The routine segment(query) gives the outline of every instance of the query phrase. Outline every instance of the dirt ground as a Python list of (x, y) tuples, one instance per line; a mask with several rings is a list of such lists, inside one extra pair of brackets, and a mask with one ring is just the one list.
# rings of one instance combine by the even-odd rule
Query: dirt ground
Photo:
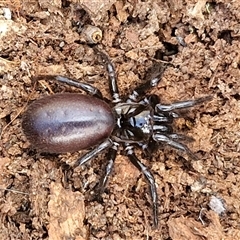
[[(240, 239), (240, 69), (240, 1), (220, 1), (192, 0), (188, 1), (132, 0), (127, 1), (105, 0), (94, 1), (78, 0), (56, 0), (52, 1), (40, 0), (0, 0), (0, 7), (0, 140), (0, 239), (92, 239), (178, 239), (197, 239)], [(152, 205), (147, 182), (139, 171), (131, 165), (122, 150), (117, 156), (114, 170), (101, 201), (92, 201), (94, 187), (100, 178), (106, 162), (104, 153), (84, 166), (73, 169), (66, 167), (73, 163), (86, 151), (64, 154), (44, 154), (32, 149), (21, 129), (21, 119), (23, 111), (30, 102), (47, 95), (60, 92), (81, 92), (77, 89), (50, 81), (43, 80), (33, 84), (31, 77), (46, 74), (59, 74), (90, 83), (99, 88), (105, 97), (110, 99), (106, 69), (101, 58), (97, 56), (89, 42), (89, 31), (82, 30), (88, 25), (99, 27), (94, 34), (98, 47), (108, 53), (116, 69), (120, 91), (123, 96), (127, 96), (135, 86), (144, 81), (149, 68), (157, 63), (168, 63), (160, 83), (148, 93), (159, 95), (163, 103), (192, 99), (210, 95), (213, 99), (184, 113), (188, 117), (176, 120), (175, 127), (177, 132), (193, 137), (195, 141), (187, 145), (198, 156), (196, 162), (183, 153), (168, 147), (156, 151), (150, 159), (145, 159), (140, 150), (137, 154), (141, 161), (147, 165), (155, 177), (159, 200), (159, 226), (153, 229)], [(11, 17), (4, 7), (11, 10)]]

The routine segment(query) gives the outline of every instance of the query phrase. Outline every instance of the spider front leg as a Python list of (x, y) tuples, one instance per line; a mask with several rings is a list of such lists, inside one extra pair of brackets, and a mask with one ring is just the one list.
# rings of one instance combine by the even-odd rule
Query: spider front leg
[(202, 103), (206, 101), (210, 101), (212, 98), (212, 96), (208, 96), (200, 98), (194, 100), (190, 100), (177, 102), (170, 104), (160, 104), (160, 103), (156, 105), (155, 110), (158, 113), (164, 112), (168, 112), (179, 109), (189, 108)]
[(148, 168), (142, 163), (140, 161), (136, 156), (134, 152), (133, 151), (133, 147), (129, 145), (125, 148), (125, 150), (131, 162), (131, 163), (143, 173), (148, 182), (150, 187), (150, 191), (153, 205), (154, 226), (155, 227), (157, 227), (158, 223), (158, 202), (157, 204), (158, 198), (157, 191), (154, 177)]

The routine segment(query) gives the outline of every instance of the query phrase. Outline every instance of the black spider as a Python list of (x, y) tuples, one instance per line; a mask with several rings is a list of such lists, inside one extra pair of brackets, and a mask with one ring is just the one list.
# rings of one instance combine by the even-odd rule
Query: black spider
[(180, 117), (176, 110), (192, 107), (205, 101), (211, 98), (205, 97), (193, 100), (178, 102), (167, 105), (160, 103), (158, 96), (145, 94), (151, 88), (156, 86), (159, 82), (164, 68), (156, 75), (151, 79), (133, 90), (133, 91), (125, 101), (120, 98), (117, 84), (117, 80), (114, 67), (106, 54), (99, 52), (107, 64), (113, 108), (103, 100), (101, 92), (96, 88), (88, 84), (60, 76), (40, 76), (36, 78), (54, 79), (82, 89), (93, 96), (89, 96), (77, 93), (67, 93), (57, 94), (37, 100), (30, 105), (24, 115), (22, 124), (24, 132), (33, 146), (44, 152), (53, 152), (57, 153), (66, 152), (71, 152), (94, 147), (77, 161), (74, 165), (75, 167), (83, 164), (96, 156), (104, 150), (109, 149), (107, 157), (107, 163), (104, 176), (101, 179), (99, 185), (99, 193), (103, 192), (109, 176), (112, 171), (119, 146), (122, 145), (131, 163), (141, 171), (149, 182), (153, 205), (154, 225), (157, 226), (158, 222), (158, 202), (157, 191), (154, 178), (152, 174), (148, 169), (137, 157), (134, 152), (134, 147), (139, 147), (146, 152), (151, 152), (151, 149), (159, 144), (165, 144), (185, 152), (194, 159), (194, 154), (183, 144), (178, 141), (188, 139), (184, 136), (173, 132), (172, 127), (173, 120)]

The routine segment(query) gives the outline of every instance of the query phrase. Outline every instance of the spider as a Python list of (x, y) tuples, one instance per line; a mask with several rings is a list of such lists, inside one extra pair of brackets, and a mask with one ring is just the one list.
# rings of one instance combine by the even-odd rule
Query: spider
[(188, 138), (182, 135), (173, 132), (172, 125), (174, 119), (181, 117), (176, 110), (188, 108), (200, 104), (209, 99), (209, 97), (205, 97), (193, 100), (177, 102), (168, 105), (160, 103), (159, 97), (155, 95), (146, 95), (147, 91), (158, 84), (161, 78), (164, 68), (160, 71), (152, 78), (134, 89), (130, 95), (124, 100), (119, 94), (116, 75), (114, 67), (107, 54), (95, 48), (102, 57), (106, 64), (109, 76), (110, 90), (112, 97), (112, 103), (108, 103), (104, 100), (100, 91), (96, 88), (86, 83), (73, 80), (69, 78), (57, 75), (53, 76), (48, 75), (35, 77), (38, 79), (54, 79), (60, 82), (80, 88), (90, 95), (86, 95), (78, 93), (64, 93), (47, 96), (35, 101), (31, 104), (23, 115), (22, 128), (27, 138), (33, 147), (38, 149), (43, 152), (61, 153), (68, 152), (72, 152), (90, 148), (92, 149), (75, 162), (74, 167), (82, 165), (95, 157), (101, 152), (108, 149), (107, 162), (104, 174), (100, 180), (98, 187), (100, 195), (104, 190), (109, 177), (113, 169), (115, 159), (120, 145), (124, 148), (124, 151), (133, 165), (142, 172), (149, 184), (153, 208), (153, 218), (154, 226), (158, 226), (158, 199), (154, 176), (150, 171), (138, 158), (135, 153), (135, 148), (139, 148), (146, 152), (150, 152), (160, 144), (164, 144), (185, 152), (191, 157), (195, 157), (186, 145), (182, 144), (180, 140), (187, 140)]

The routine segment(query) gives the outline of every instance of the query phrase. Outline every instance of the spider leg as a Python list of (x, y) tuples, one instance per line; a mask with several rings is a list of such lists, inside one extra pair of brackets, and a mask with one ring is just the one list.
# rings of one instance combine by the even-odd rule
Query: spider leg
[(187, 108), (192, 107), (199, 104), (203, 103), (203, 102), (211, 100), (212, 98), (211, 96), (207, 96), (205, 97), (199, 98), (194, 100), (190, 100), (177, 102), (170, 104), (160, 104), (160, 103), (156, 105), (155, 110), (157, 113), (173, 111), (173, 110)]
[(136, 156), (134, 152), (133, 151), (133, 147), (131, 146), (127, 146), (125, 150), (132, 164), (142, 172), (149, 183), (151, 195), (153, 206), (154, 225), (156, 228), (158, 224), (158, 202), (157, 204), (158, 198), (157, 191), (154, 177), (148, 168), (142, 163), (140, 161)]
[(159, 146), (158, 142), (157, 142), (151, 138), (147, 143), (141, 143), (139, 142), (137, 143), (139, 147), (141, 147), (142, 150), (146, 157), (151, 158), (151, 157), (154, 151), (155, 152), (158, 148)]
[(118, 148), (119, 144), (118, 144), (115, 142), (113, 142), (113, 144), (111, 148), (110, 148), (107, 156), (107, 160), (108, 162), (105, 169), (105, 172), (102, 178), (101, 178), (97, 187), (97, 191), (100, 196), (103, 193), (107, 183), (109, 177), (112, 171), (114, 164)]
[(153, 129), (154, 133), (161, 134), (161, 132), (164, 136), (166, 135), (171, 139), (189, 142), (193, 142), (194, 140), (194, 138), (181, 134), (175, 133), (173, 133), (173, 129), (171, 125), (167, 124), (163, 125), (165, 124), (155, 124), (158, 122), (155, 122), (154, 126), (153, 124)]
[(106, 63), (106, 65), (108, 73), (110, 89), (113, 100), (112, 102), (114, 103), (118, 103), (122, 101), (119, 95), (118, 85), (117, 84), (117, 80), (116, 71), (108, 55), (101, 50), (96, 47), (93, 49), (99, 54), (100, 54), (103, 59)]
[(110, 60), (107, 63), (107, 68), (109, 77), (110, 85), (110, 89), (112, 96), (113, 100), (112, 102), (116, 103), (121, 102), (120, 95), (119, 97), (119, 92), (117, 82), (117, 77), (115, 71), (115, 69), (113, 65)]
[(76, 167), (84, 164), (88, 161), (95, 157), (96, 156), (101, 152), (106, 149), (112, 146), (113, 143), (112, 142), (110, 139), (108, 139), (106, 140), (96, 147), (90, 151), (88, 152), (79, 159), (74, 163), (73, 167)]
[(158, 63), (157, 69), (158, 67), (157, 72), (154, 72), (150, 78), (150, 79), (145, 82), (139, 86), (135, 88), (129, 96), (127, 101), (130, 102), (137, 102), (140, 97), (145, 95), (146, 92), (151, 88), (157, 86), (161, 79), (161, 77), (163, 73), (166, 68), (166, 64), (162, 65), (159, 65)]
[(167, 135), (172, 139), (184, 141), (189, 142), (194, 142), (194, 138), (193, 138), (189, 136), (184, 135), (175, 133), (172, 133)]
[(189, 155), (192, 159), (197, 160), (197, 158), (193, 152), (185, 145), (174, 140), (174, 139), (178, 139), (182, 137), (181, 136), (176, 134), (175, 135), (171, 134), (169, 136), (161, 133), (154, 133), (153, 138), (155, 141), (164, 143), (172, 147), (185, 152)]
[(52, 80), (54, 79), (55, 80), (59, 82), (69, 84), (67, 85), (73, 86), (79, 88), (89, 94), (102, 99), (102, 95), (100, 91), (100, 90), (93, 86), (89, 84), (83, 82), (79, 82), (75, 80), (71, 79), (70, 78), (58, 75), (40, 75), (38, 76), (33, 78), (34, 81), (37, 81), (41, 79)]

